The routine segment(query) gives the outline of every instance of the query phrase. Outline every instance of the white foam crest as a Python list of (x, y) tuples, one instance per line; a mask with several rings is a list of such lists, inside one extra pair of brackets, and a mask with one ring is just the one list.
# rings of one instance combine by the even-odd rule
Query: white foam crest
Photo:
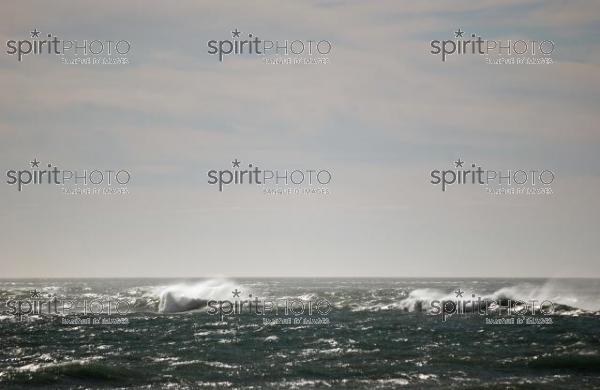
[(420, 289), (416, 289), (410, 292), (408, 297), (399, 302), (397, 306), (399, 309), (412, 312), (413, 311), (418, 311), (425, 310), (431, 307), (431, 302), (436, 300), (440, 301), (447, 300), (453, 300), (452, 295), (442, 290), (429, 288), (424, 288)]
[(172, 313), (188, 311), (200, 308), (204, 302), (211, 300), (232, 300), (232, 292), (236, 290), (243, 291), (245, 296), (248, 293), (239, 285), (232, 281), (224, 279), (210, 279), (194, 284), (179, 284), (168, 286), (162, 289), (159, 294), (160, 299), (159, 306), (159, 311), (165, 313)]
[(550, 280), (542, 285), (538, 286), (527, 283), (520, 284), (513, 286), (501, 288), (493, 293), (490, 298), (495, 300), (504, 298), (505, 299), (528, 301), (534, 300), (538, 302), (546, 301), (550, 301), (556, 304), (566, 305), (575, 308), (590, 311), (596, 311), (600, 310), (600, 302), (597, 296), (586, 296), (585, 292), (580, 288), (568, 282), (557, 280)]
[(585, 286), (576, 280), (571, 281), (559, 280), (549, 280), (543, 284), (523, 283), (500, 288), (489, 294), (480, 294), (475, 291), (464, 291), (464, 297), (457, 297), (453, 291), (446, 291), (438, 289), (428, 288), (416, 289), (410, 292), (406, 298), (395, 304), (387, 305), (387, 308), (396, 308), (410, 312), (414, 311), (431, 310), (431, 301), (456, 301), (471, 300), (476, 301), (479, 296), (482, 300), (493, 301), (499, 301), (509, 299), (513, 301), (523, 301), (528, 303), (535, 301), (536, 306), (545, 301), (550, 301), (555, 305), (563, 305), (587, 311), (600, 311), (600, 300), (596, 294), (585, 290)]

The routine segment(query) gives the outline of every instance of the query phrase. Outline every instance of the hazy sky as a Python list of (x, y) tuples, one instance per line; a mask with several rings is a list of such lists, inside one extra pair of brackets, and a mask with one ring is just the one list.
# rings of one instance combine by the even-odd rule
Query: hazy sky
[[(0, 15), (0, 159), (2, 170), (0, 215), (1, 277), (200, 276), (600, 276), (600, 125), (600, 2), (552, 1), (343, 2), (339, 1), (287, 2), (158, 2), (26, 1), (4, 1)], [(445, 192), (429, 183), (431, 169), (449, 169), (457, 158), (491, 169), (550, 169), (557, 174), (550, 196), (492, 196), (478, 186), (455, 187)], [(333, 172), (328, 196), (266, 196), (255, 186), (234, 186), (221, 193), (207, 182), (208, 169), (229, 169), (235, 159), (267, 169), (320, 168)], [(6, 170), (27, 169), (33, 158), (66, 169), (125, 169), (132, 173), (128, 196), (65, 195), (54, 186), (29, 187), (20, 192), (6, 182)], [(487, 65), (481, 56), (452, 57), (445, 63), (430, 53), (430, 40), (452, 39), (458, 28), (488, 39), (547, 39), (556, 42), (552, 65)], [(327, 39), (334, 45), (326, 65), (266, 65), (257, 56), (229, 57), (222, 63), (207, 53), (207, 40), (230, 39), (235, 28), (265, 39)], [(6, 53), (7, 40), (28, 39), (34, 29), (66, 39), (125, 39), (132, 43), (128, 65), (66, 65), (53, 55), (29, 56), (21, 62)]]

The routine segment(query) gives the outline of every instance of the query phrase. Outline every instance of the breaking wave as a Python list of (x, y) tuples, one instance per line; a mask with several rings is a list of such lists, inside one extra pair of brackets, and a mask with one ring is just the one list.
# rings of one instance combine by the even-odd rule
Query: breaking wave
[(479, 294), (475, 291), (465, 291), (463, 297), (457, 297), (454, 292), (430, 288), (416, 289), (410, 292), (407, 297), (394, 306), (401, 310), (411, 312), (428, 311), (433, 301), (462, 301), (471, 300), (474, 307), (480, 297), (483, 302), (479, 305), (488, 305), (492, 301), (494, 305), (501, 306), (512, 305), (519, 301), (540, 303), (544, 301), (549, 301), (553, 303), (556, 312), (566, 314), (574, 314), (600, 311), (600, 300), (596, 295), (588, 294), (584, 291), (578, 291), (576, 287), (566, 282), (549, 281), (542, 285), (537, 285), (526, 283), (499, 288), (492, 293), (484, 294)]
[(166, 287), (159, 294), (160, 297), (158, 310), (162, 313), (173, 313), (182, 312), (199, 309), (209, 300), (232, 300), (232, 291), (236, 290), (243, 290), (240, 286), (229, 280), (221, 279), (212, 279), (193, 284), (179, 284)]

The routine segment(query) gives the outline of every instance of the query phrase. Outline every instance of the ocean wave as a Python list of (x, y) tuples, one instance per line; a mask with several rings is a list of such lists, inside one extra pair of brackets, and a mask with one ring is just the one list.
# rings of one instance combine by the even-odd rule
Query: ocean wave
[(589, 354), (565, 354), (563, 355), (548, 355), (537, 357), (529, 362), (528, 366), (536, 368), (549, 369), (566, 369), (583, 371), (591, 373), (592, 372), (596, 373), (600, 372), (600, 356)]
[(39, 364), (32, 364), (21, 367), (15, 370), (6, 370), (0, 377), (0, 387), (3, 382), (8, 382), (14, 385), (22, 384), (28, 387), (43, 384), (47, 389), (50, 384), (62, 384), (66, 380), (77, 380), (86, 382), (96, 383), (100, 382), (104, 383), (125, 384), (142, 383), (147, 380), (152, 379), (147, 376), (123, 366), (110, 365), (101, 362), (97, 359), (88, 359), (76, 360), (57, 363)]
[(102, 360), (102, 357), (94, 357), (78, 360), (72, 360), (61, 362), (57, 362), (51, 358), (48, 354), (46, 354), (39, 357), (40, 360), (46, 361), (51, 360), (50, 362), (44, 363), (32, 363), (17, 367), (14, 368), (10, 367), (7, 369), (12, 370), (19, 372), (36, 372), (48, 370), (59, 369), (64, 367), (77, 366), (83, 365), (90, 364), (95, 361)]
[(538, 310), (542, 302), (553, 302), (553, 313), (558, 315), (573, 316), (588, 314), (600, 314), (600, 302), (596, 296), (586, 296), (585, 292), (576, 290), (571, 286), (554, 281), (550, 281), (542, 285), (534, 285), (530, 283), (525, 283), (499, 288), (490, 293), (480, 294), (476, 291), (464, 291), (459, 298), (454, 291), (445, 290), (434, 288), (417, 288), (403, 295), (401, 290), (396, 300), (390, 300), (372, 299), (365, 302), (344, 305), (357, 312), (366, 311), (397, 310), (407, 312), (431, 312), (434, 308), (431, 303), (444, 301), (461, 302), (468, 309), (486, 308), (492, 311), (509, 306), (517, 309), (520, 305), (525, 307), (524, 302)]
[(240, 286), (229, 280), (211, 279), (193, 285), (187, 284), (180, 284), (164, 287), (159, 295), (160, 297), (158, 308), (159, 312), (164, 313), (173, 313), (184, 312), (199, 309), (209, 300), (232, 300), (232, 291), (243, 290)]

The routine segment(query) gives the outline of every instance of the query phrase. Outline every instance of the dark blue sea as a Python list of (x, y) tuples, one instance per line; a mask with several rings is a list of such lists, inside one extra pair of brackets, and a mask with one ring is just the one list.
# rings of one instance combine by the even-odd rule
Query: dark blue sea
[(0, 389), (196, 389), (211, 388), (292, 389), (327, 388), (356, 389), (437, 388), (505, 388), (522, 389), (545, 388), (600, 388), (600, 280), (590, 279), (237, 279), (72, 279), (0, 280)]

